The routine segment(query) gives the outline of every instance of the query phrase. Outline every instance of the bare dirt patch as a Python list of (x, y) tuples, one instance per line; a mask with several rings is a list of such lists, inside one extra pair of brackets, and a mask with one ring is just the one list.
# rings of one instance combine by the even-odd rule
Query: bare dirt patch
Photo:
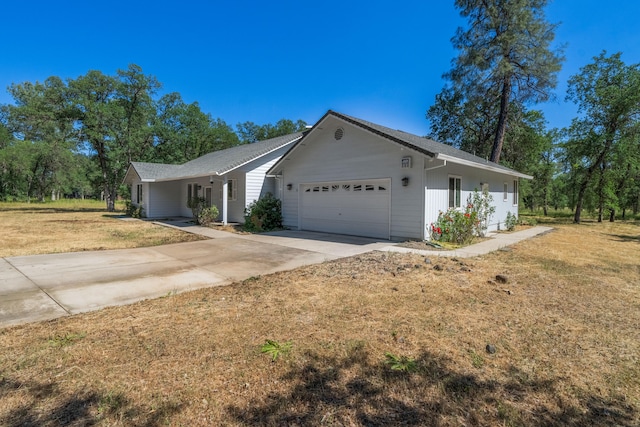
[(145, 221), (121, 221), (122, 212), (112, 213), (106, 212), (103, 203), (92, 201), (62, 201), (53, 203), (0, 203), (0, 243), (0, 257), (97, 250), (143, 247), (199, 240), (203, 237), (156, 225)]
[[(516, 245), (512, 250), (466, 260), (376, 252), (249, 280), (226, 287), (207, 289), (61, 319), (0, 330), (0, 425), (8, 425), (272, 425), (526, 425), (603, 425), (638, 426), (640, 419), (640, 227), (637, 223), (559, 226), (557, 231)], [(260, 350), (266, 339), (292, 344), (291, 350), (274, 361)], [(391, 369), (386, 353), (405, 361), (405, 371)]]

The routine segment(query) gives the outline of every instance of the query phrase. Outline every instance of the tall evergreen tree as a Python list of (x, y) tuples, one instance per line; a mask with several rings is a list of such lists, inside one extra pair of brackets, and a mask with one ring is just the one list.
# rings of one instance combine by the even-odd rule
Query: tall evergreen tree
[[(462, 16), (468, 19), (468, 28), (459, 28), (452, 40), (454, 47), (461, 53), (453, 62), (452, 69), (444, 76), (450, 83), (436, 99), (436, 103), (427, 115), (436, 134), (443, 123), (456, 123), (467, 133), (470, 125), (482, 125), (475, 134), (481, 137), (478, 144), (485, 144), (487, 129), (491, 129), (491, 140), (490, 161), (499, 162), (508, 125), (511, 105), (520, 105), (522, 110), (529, 103), (547, 100), (556, 84), (556, 75), (563, 59), (561, 49), (552, 50), (551, 44), (555, 36), (554, 32), (556, 25), (547, 22), (543, 12), (548, 0), (456, 0), (455, 4)], [(485, 151), (481, 146), (475, 146), (476, 151)]]

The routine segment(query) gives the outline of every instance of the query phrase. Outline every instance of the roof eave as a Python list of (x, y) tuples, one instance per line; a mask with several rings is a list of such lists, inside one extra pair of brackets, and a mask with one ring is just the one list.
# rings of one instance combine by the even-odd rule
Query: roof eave
[(447, 161), (451, 163), (463, 165), (491, 171), (507, 175), (531, 180), (533, 177), (513, 170), (500, 168), (493, 165), (489, 163), (485, 164), (475, 162), (444, 154), (438, 152), (435, 159)]

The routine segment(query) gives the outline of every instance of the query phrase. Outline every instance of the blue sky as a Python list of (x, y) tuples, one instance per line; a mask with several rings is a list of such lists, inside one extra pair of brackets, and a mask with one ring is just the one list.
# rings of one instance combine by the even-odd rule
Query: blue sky
[[(0, 104), (13, 102), (5, 89), (12, 83), (41, 81), (53, 75), (65, 78), (75, 78), (94, 68), (110, 75), (132, 63), (141, 66), (144, 73), (154, 75), (163, 85), (162, 93), (179, 92), (187, 102), (197, 101), (203, 110), (233, 126), (240, 122), (273, 123), (282, 118), (315, 122), (329, 109), (420, 135), (428, 134), (429, 126), (424, 114), (444, 84), (442, 78), (456, 54), (449, 42), (458, 26), (465, 25), (450, 0), (412, 1), (327, 1), (319, 2), (282, 1), (120, 1), (27, 1), (4, 4), (0, 38), (3, 42), (0, 66)], [(624, 62), (640, 63), (640, 3), (632, 0), (555, 0), (546, 10), (549, 21), (560, 22), (555, 41), (566, 45), (566, 58), (556, 91), (557, 101), (536, 106), (544, 111), (550, 127), (566, 127), (576, 114), (575, 106), (565, 103), (566, 80), (605, 48), (609, 54), (622, 50)]]

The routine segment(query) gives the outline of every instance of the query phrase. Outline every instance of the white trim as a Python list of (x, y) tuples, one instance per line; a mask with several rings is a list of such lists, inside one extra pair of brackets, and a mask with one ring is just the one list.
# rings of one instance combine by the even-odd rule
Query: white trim
[(502, 174), (531, 180), (534, 177), (532, 176), (520, 173), (515, 171), (505, 170), (501, 168), (494, 166), (490, 164), (484, 164), (478, 163), (439, 153), (435, 157), (439, 160), (446, 160), (452, 163), (468, 166), (500, 173)]
[(228, 221), (228, 179), (226, 175), (225, 174), (222, 186), (222, 196), (223, 212), (222, 219), (223, 225), (227, 225)]

